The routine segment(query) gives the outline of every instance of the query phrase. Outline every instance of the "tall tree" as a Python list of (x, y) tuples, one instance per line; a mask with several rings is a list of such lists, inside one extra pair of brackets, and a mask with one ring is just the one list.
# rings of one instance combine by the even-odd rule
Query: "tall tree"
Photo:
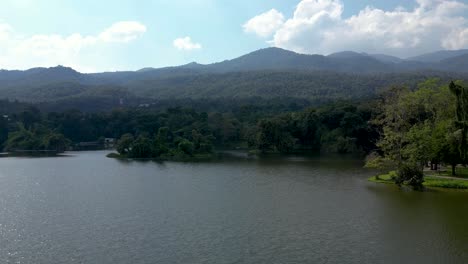
[(459, 147), (460, 154), (462, 159), (465, 164), (467, 160), (467, 155), (468, 145), (467, 141), (468, 127), (468, 92), (467, 88), (455, 83), (452, 81), (449, 86), (450, 91), (456, 96), (456, 121), (455, 123), (457, 127), (461, 129), (461, 139)]

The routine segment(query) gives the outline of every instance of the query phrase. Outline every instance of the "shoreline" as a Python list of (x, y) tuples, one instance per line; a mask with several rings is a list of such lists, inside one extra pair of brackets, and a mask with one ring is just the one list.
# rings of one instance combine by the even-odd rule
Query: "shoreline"
[[(468, 191), (468, 179), (464, 178), (460, 178), (440, 176), (429, 175), (425, 174), (424, 177), (424, 181), (423, 186), (430, 189), (434, 188), (448, 190)], [(391, 184), (395, 184), (392, 178), (395, 174), (394, 170), (393, 172), (389, 172), (385, 174), (376, 175), (369, 178), (368, 177), (368, 181), (376, 183)]]

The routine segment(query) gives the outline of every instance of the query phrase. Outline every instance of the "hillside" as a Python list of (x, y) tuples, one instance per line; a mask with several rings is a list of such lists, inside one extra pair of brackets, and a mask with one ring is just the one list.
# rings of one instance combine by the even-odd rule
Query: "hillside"
[(452, 50), (438, 51), (417, 56), (408, 58), (407, 60), (417, 61), (421, 62), (430, 63), (434, 63), (453, 58), (463, 55), (468, 54), (468, 49), (464, 49), (460, 50)]
[(468, 79), (468, 54), (448, 52), (456, 56), (433, 62), (406, 60), (383, 54), (370, 54), (348, 51), (331, 54), (327, 56), (301, 54), (277, 48), (268, 48), (253, 52), (231, 60), (210, 64), (191, 63), (176, 67), (156, 68), (145, 68), (138, 71), (114, 72), (83, 74), (67, 67), (35, 68), (24, 71), (0, 71), (0, 98), (30, 102), (54, 102), (54, 104), (68, 104), (80, 108), (82, 104), (88, 109), (94, 104), (100, 104), (108, 108), (124, 105), (136, 105), (160, 100), (216, 98), (247, 98), (256, 97), (265, 98), (286, 97), (306, 99), (317, 102), (339, 99), (350, 99), (374, 96), (379, 90), (388, 86), (401, 84), (412, 86), (426, 78), (435, 77), (448, 81), (454, 79)]

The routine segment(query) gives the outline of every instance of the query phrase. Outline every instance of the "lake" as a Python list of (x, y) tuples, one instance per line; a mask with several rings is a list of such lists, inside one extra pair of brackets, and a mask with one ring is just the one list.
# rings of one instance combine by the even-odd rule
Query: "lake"
[(339, 156), (323, 157), (275, 156), (260, 158), (249, 158), (239, 154), (218, 161), (193, 163), (121, 161), (104, 157), (108, 152), (70, 152), (66, 157), (26, 158), (0, 158), (0, 263), (304, 263), (468, 263), (468, 192), (442, 191), (418, 192), (399, 189), (392, 185), (372, 183), (366, 180), (375, 173), (364, 169), (359, 158)]

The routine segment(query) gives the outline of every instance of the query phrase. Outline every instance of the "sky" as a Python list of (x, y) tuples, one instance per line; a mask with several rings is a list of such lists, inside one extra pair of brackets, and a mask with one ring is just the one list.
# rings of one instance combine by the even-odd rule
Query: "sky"
[(82, 72), (94, 72), (128, 70), (136, 70), (146, 67), (160, 67), (180, 65), (192, 62), (211, 63), (234, 58), (261, 48), (278, 47), (306, 54), (327, 54), (347, 50), (371, 53), (383, 53), (404, 58), (438, 50), (450, 50), (468, 48), (468, 0), (242, 0), (55, 0), (0, 0), (0, 69), (23, 69), (61, 65), (71, 67)]

